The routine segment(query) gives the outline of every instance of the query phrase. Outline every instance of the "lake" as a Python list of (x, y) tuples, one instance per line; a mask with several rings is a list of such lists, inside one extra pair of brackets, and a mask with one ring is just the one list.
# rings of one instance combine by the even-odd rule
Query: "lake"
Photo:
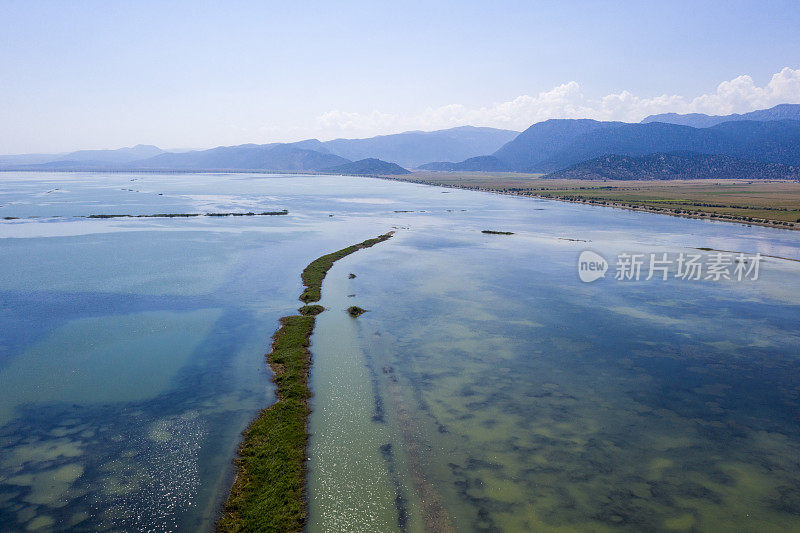
[[(0, 242), (0, 530), (209, 530), (232, 481), (232, 462), (242, 429), (274, 397), (264, 357), (280, 318), (297, 310), (301, 270), (314, 258), (395, 228), (394, 239), (336, 262), (323, 284), (323, 312), (314, 332), (309, 461), (310, 531), (530, 530), (537, 531), (795, 531), (800, 520), (800, 233), (357, 177), (242, 174), (1, 173), (0, 220)], [(762, 253), (757, 279), (676, 279), (677, 262), (670, 262), (666, 278), (615, 280), (614, 269), (623, 254), (674, 258), (695, 253), (707, 267), (716, 250), (743, 252), (752, 275), (753, 254)], [(284, 216), (86, 219), (88, 215), (283, 211)], [(610, 263), (606, 277), (587, 284), (578, 278), (578, 256), (590, 249)], [(355, 320), (344, 312), (352, 304), (369, 311)], [(482, 230), (510, 231), (513, 235), (485, 235)]]

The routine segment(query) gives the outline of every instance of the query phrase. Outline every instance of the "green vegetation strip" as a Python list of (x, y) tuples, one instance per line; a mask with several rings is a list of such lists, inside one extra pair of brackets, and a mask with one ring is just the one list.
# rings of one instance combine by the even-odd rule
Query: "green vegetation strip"
[(283, 211), (257, 212), (227, 212), (221, 213), (217, 212), (205, 213), (172, 213), (150, 214), (137, 215), (123, 214), (96, 214), (90, 215), (84, 218), (97, 219), (122, 218), (181, 218), (205, 216), (211, 217), (244, 216), (268, 216), (287, 215), (289, 210), (281, 210)]
[(380, 236), (326, 255), (319, 258), (314, 261), (307, 266), (302, 273), (301, 277), (306, 289), (300, 297), (300, 300), (306, 303), (319, 301), (321, 297), (321, 283), (328, 271), (333, 265), (334, 262), (360, 249), (370, 247), (386, 240), (392, 236), (393, 232), (391, 232)]
[[(236, 462), (237, 476), (216, 528), (223, 532), (303, 532), (307, 516), (305, 496), (306, 474), (307, 423), (310, 412), (308, 400), (312, 394), (307, 383), (312, 356), (307, 346), (315, 324), (315, 316), (325, 309), (319, 305), (305, 305), (298, 311), (302, 314), (283, 317), (280, 321), (281, 326), (273, 337), (272, 351), (266, 356), (274, 374), (277, 402), (262, 411), (245, 431)], [(391, 238), (391, 232), (321, 257), (310, 263), (302, 273), (302, 279), (306, 288), (300, 299), (306, 303), (320, 301), (322, 281), (335, 261), (364, 248), (368, 248)]]
[[(279, 211), (255, 212), (220, 212), (198, 213), (170, 213), (148, 214), (130, 215), (132, 214), (103, 214), (81, 215), (75, 216), (71, 218), (102, 219), (129, 218), (177, 218), (208, 217), (216, 217), (271, 216), (288, 215), (288, 210), (283, 210)], [(42, 218), (69, 218), (71, 217), (51, 216), (52, 217), (30, 216), (26, 217), (4, 216), (3, 220), (35, 219)]]

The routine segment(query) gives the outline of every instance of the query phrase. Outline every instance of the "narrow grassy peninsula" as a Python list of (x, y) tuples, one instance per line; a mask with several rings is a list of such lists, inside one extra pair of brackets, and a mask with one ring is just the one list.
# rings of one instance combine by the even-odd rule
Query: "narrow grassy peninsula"
[(334, 262), (361, 249), (373, 246), (390, 238), (394, 232), (390, 232), (385, 234), (348, 247), (321, 257), (309, 264), (303, 271), (301, 276), (306, 289), (300, 297), (300, 300), (306, 303), (319, 301), (321, 297), (321, 287), (322, 281)]
[(483, 235), (484, 234), (499, 235), (511, 235), (515, 234), (513, 232), (505, 231), (486, 230), (482, 230)]
[(300, 314), (281, 318), (280, 327), (273, 337), (272, 351), (266, 356), (274, 375), (273, 380), (277, 387), (277, 402), (261, 411), (245, 432), (236, 463), (237, 475), (217, 527), (221, 532), (241, 532), (262, 531), (299, 532), (303, 530), (306, 522), (306, 503), (305, 499), (306, 473), (307, 424), (310, 411), (308, 404), (311, 393), (308, 384), (311, 354), (308, 348), (315, 321), (315, 316), (325, 310), (321, 305), (307, 305), (320, 300), (322, 282), (334, 262), (361, 249), (371, 247), (392, 237), (393, 231), (323, 256), (310, 263), (301, 274), (305, 289), (300, 298), (306, 305), (299, 309)]

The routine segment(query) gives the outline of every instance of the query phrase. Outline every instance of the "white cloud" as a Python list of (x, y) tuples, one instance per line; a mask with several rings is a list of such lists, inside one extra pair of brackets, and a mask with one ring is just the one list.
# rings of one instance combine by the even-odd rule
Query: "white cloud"
[(724, 114), (736, 112), (744, 112), (773, 106), (780, 103), (800, 103), (800, 69), (795, 70), (787, 67), (773, 75), (769, 83), (764, 87), (757, 87), (750, 76), (742, 75), (732, 80), (719, 83), (716, 93), (703, 95), (694, 99), (690, 105), (692, 112), (706, 112), (710, 114)]
[(412, 117), (375, 111), (364, 113), (331, 110), (319, 116), (316, 122), (320, 132), (327, 136), (355, 136), (397, 132), (411, 129), (432, 130), (464, 125), (488, 126), (522, 130), (534, 123), (552, 118), (588, 118), (637, 122), (648, 115), (669, 112), (719, 114), (741, 113), (770, 107), (782, 103), (800, 103), (800, 70), (787, 67), (774, 75), (764, 87), (758, 87), (750, 76), (742, 75), (719, 84), (715, 91), (689, 99), (680, 95), (663, 95), (652, 97), (640, 97), (626, 91), (597, 98), (588, 98), (582, 93), (578, 82), (571, 81), (534, 96), (522, 95), (509, 101), (496, 103), (486, 107), (470, 108), (456, 103), (428, 109)]

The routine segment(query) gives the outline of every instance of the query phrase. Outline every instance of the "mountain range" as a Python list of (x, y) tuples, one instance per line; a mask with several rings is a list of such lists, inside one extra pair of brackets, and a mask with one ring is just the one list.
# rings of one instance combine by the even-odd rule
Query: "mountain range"
[(252, 170), (292, 172), (329, 172), (367, 174), (400, 174), (411, 168), (439, 171), (514, 172), (551, 173), (568, 169), (572, 175), (623, 175), (627, 172), (643, 172), (648, 176), (675, 176), (679, 169), (699, 175), (717, 175), (721, 172), (731, 175), (794, 176), (792, 168), (800, 167), (800, 104), (781, 104), (770, 109), (724, 116), (663, 114), (650, 116), (639, 123), (612, 122), (587, 119), (554, 119), (534, 124), (521, 133), (508, 130), (467, 126), (429, 132), (413, 131), (364, 139), (338, 139), (324, 142), (312, 139), (291, 143), (247, 144), (184, 152), (167, 152), (149, 144), (115, 150), (78, 151), (66, 154), (32, 154), (0, 157), (0, 170), (136, 170), (229, 171)]
[(165, 170), (251, 170), (264, 169), (276, 171), (315, 171), (352, 162), (346, 158), (313, 149), (316, 145), (308, 140), (299, 143), (258, 145), (250, 144), (226, 147), (219, 147), (207, 150), (178, 153), (162, 153), (153, 157), (135, 162), (133, 166), (142, 169)]
[(69, 153), (53, 154), (0, 155), (0, 166), (25, 165), (31, 165), (51, 163), (71, 163), (75, 164), (88, 162), (93, 163), (102, 163), (123, 164), (155, 156), (165, 152), (156, 146), (139, 144), (133, 147), (129, 147), (112, 150), (83, 150)]
[(184, 152), (167, 152), (152, 146), (139, 146), (114, 150), (84, 151), (62, 154), (35, 154), (16, 156), (0, 156), (0, 168), (24, 170), (126, 169), (177, 170), (266, 170), (291, 172), (318, 171), (351, 163), (355, 160), (371, 160), (360, 165), (361, 170), (370, 165), (378, 169), (383, 167), (372, 160), (413, 168), (432, 159), (467, 158), (496, 150), (517, 136), (519, 132), (499, 129), (465, 126), (429, 132), (414, 131), (362, 139), (340, 139), (324, 142), (314, 139), (292, 143), (250, 144)]
[(533, 126), (493, 154), (509, 171), (552, 172), (586, 160), (609, 154), (634, 156), (681, 151), (734, 156), (745, 159), (794, 165), (800, 164), (800, 121), (796, 120), (757, 122), (753, 121), (727, 122), (708, 128), (700, 128), (656, 122), (643, 124), (586, 121), (550, 120)]
[(759, 110), (742, 114), (734, 114), (722, 116), (696, 113), (688, 114), (681, 114), (671, 113), (651, 115), (642, 120), (641, 123), (660, 122), (702, 128), (710, 127), (724, 122), (739, 121), (745, 121), (800, 120), (800, 104), (781, 104), (769, 109)]
[(743, 159), (725, 155), (700, 154), (692, 152), (675, 152), (671, 153), (656, 153), (643, 156), (629, 156), (613, 154), (585, 161), (547, 175), (548, 178), (575, 179), (650, 180), (701, 179), (800, 179), (800, 166), (793, 166), (776, 163), (767, 163)]
[(458, 161), (494, 152), (502, 146), (518, 136), (519, 132), (515, 131), (482, 127), (464, 126), (450, 129), (430, 132), (414, 131), (374, 137), (366, 139), (338, 139), (321, 143), (331, 153), (352, 160), (368, 158), (375, 158), (396, 163), (406, 168), (415, 168), (427, 162), (441, 160)]
[[(714, 118), (717, 123), (709, 127), (695, 127), (665, 122), (651, 121), (640, 123), (606, 122), (587, 119), (554, 119), (536, 123), (492, 154), (468, 159), (457, 163), (449, 162), (428, 163), (420, 167), (427, 170), (498, 171), (549, 173), (606, 155), (642, 156), (655, 153), (692, 152), (713, 155), (726, 155), (744, 160), (800, 166), (800, 120), (785, 117), (800, 117), (800, 105), (787, 105), (752, 113), (744, 120), (740, 114)], [(782, 117), (775, 120), (755, 120), (759, 117)]]

